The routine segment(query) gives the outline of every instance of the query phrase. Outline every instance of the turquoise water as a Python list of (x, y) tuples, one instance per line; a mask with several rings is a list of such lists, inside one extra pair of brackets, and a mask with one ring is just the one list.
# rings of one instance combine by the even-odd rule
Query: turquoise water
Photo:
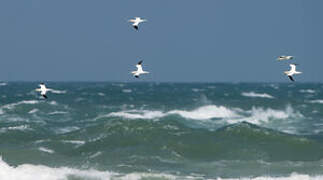
[(0, 179), (151, 179), (237, 179), (241, 178), (252, 179), (260, 178), (277, 179), (284, 177), (288, 179), (323, 179), (323, 84), (312, 84), (240, 83), (234, 84), (212, 83), (71, 83), (50, 82), (46, 85), (56, 91), (48, 93), (48, 99), (44, 100), (34, 90), (39, 83), (14, 82), (0, 85), (0, 153), (2, 157), (0, 161)]

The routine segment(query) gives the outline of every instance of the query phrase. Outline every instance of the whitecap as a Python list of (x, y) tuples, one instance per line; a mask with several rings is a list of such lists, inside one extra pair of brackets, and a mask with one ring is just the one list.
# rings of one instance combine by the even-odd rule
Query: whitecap
[(151, 119), (160, 118), (165, 116), (165, 113), (164, 113), (160, 111), (139, 110), (131, 110), (129, 111), (113, 112), (103, 117), (122, 117), (128, 119)]
[(90, 159), (94, 158), (101, 155), (103, 153), (99, 151), (89, 156)]
[(300, 90), (299, 91), (299, 92), (304, 93), (310, 93), (311, 94), (316, 93), (316, 91), (312, 89), (302, 89)]
[(50, 101), (49, 104), (52, 105), (56, 105), (59, 104), (55, 101)]
[(125, 93), (131, 93), (133, 91), (130, 89), (122, 89), (122, 92)]
[(223, 106), (209, 105), (205, 106), (198, 108), (191, 111), (177, 110), (170, 111), (166, 114), (177, 114), (185, 118), (190, 119), (194, 119), (203, 120), (215, 118), (232, 118), (239, 117), (239, 115), (237, 114), (232, 110)]
[(37, 108), (31, 110), (27, 113), (31, 114), (35, 113), (39, 111), (39, 109), (35, 109)]
[(69, 112), (61, 111), (56, 111), (48, 113), (50, 115), (64, 114), (67, 114)]
[(38, 150), (51, 154), (53, 154), (55, 151), (45, 147), (39, 147)]
[(101, 92), (99, 92), (98, 95), (101, 96), (105, 96), (105, 94)]
[[(277, 110), (269, 108), (265, 109), (261, 107), (252, 107), (252, 109), (244, 112), (250, 115), (245, 115), (248, 116), (240, 119), (238, 119), (238, 122), (244, 121), (255, 124), (259, 125), (263, 123), (268, 123), (270, 120), (275, 119), (286, 119), (292, 117), (296, 118), (300, 118), (304, 117), (301, 113), (297, 112), (296, 113), (290, 105), (286, 106), (285, 110)], [(226, 122), (233, 123), (237, 123), (237, 120), (229, 120)]]
[(55, 130), (56, 133), (59, 134), (63, 134), (78, 130), (81, 128), (74, 126), (70, 126), (72, 127), (66, 127)]
[(50, 89), (51, 92), (57, 94), (64, 94), (68, 91), (64, 90), (60, 90)]
[(268, 94), (264, 93), (256, 93), (252, 91), (250, 92), (242, 92), (241, 94), (242, 96), (251, 97), (255, 97), (266, 98), (273, 99), (274, 97)]
[(0, 158), (0, 174), (1, 180), (36, 180), (34, 179), (41, 180), (63, 180), (70, 179), (72, 176), (76, 179), (92, 179), (103, 180), (110, 179), (114, 176), (119, 175), (116, 173), (111, 173), (107, 171), (100, 171), (92, 169), (86, 170), (82, 170), (66, 167), (55, 167), (55, 168), (42, 165), (24, 164), (16, 166), (11, 166), (4, 161)]
[(6, 86), (8, 84), (3, 82), (1, 84), (0, 82), (0, 86)]
[(312, 103), (323, 104), (323, 99), (316, 99), (318, 100), (313, 100), (307, 102)]
[(227, 108), (223, 106), (209, 105), (205, 106), (203, 106), (198, 108), (191, 111), (181, 110), (174, 110), (166, 112), (159, 111), (139, 110), (129, 110), (127, 111), (113, 112), (104, 117), (122, 117), (128, 119), (152, 119), (161, 118), (165, 116), (172, 115), (179, 115), (185, 118), (190, 119), (194, 119), (203, 120), (215, 118), (229, 118), (240, 117), (234, 111)]
[(10, 110), (14, 108), (16, 106), (23, 104), (35, 104), (40, 103), (40, 101), (34, 100), (25, 100), (15, 103), (7, 104), (2, 106), (1, 109), (6, 109)]
[(69, 143), (74, 144), (81, 145), (85, 144), (85, 141), (79, 140), (64, 140), (61, 142), (65, 143)]

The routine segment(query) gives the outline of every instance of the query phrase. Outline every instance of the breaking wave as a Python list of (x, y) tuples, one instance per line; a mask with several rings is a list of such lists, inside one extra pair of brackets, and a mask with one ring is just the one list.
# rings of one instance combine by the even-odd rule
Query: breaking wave
[(256, 93), (252, 91), (250, 92), (242, 92), (241, 94), (242, 96), (251, 97), (255, 97), (266, 98), (273, 99), (274, 97), (268, 94), (264, 93)]
[(203, 120), (213, 119), (215, 118), (226, 119), (229, 124), (245, 121), (256, 124), (260, 124), (262, 122), (267, 122), (271, 119), (284, 119), (292, 117), (298, 117), (300, 118), (304, 116), (298, 111), (295, 112), (289, 104), (284, 110), (277, 110), (269, 108), (266, 109), (261, 107), (254, 107), (250, 110), (245, 111), (241, 109), (237, 108), (228, 108), (224, 106), (209, 105), (203, 106), (196, 109), (190, 111), (182, 110), (173, 110), (166, 112), (159, 111), (139, 110), (130, 110), (110, 113), (103, 117), (121, 117), (127, 119), (156, 119), (171, 115), (178, 115), (184, 118), (188, 119)]
[(229, 118), (240, 117), (234, 111), (227, 108), (223, 106), (209, 105), (205, 106), (203, 106), (198, 108), (191, 111), (179, 110), (174, 110), (166, 112), (159, 111), (139, 110), (133, 110), (117, 112), (113, 112), (109, 114), (108, 115), (108, 116), (113, 117), (122, 117), (128, 119), (150, 119), (161, 118), (170, 115), (179, 115), (184, 118), (191, 119), (204, 120), (216, 118)]

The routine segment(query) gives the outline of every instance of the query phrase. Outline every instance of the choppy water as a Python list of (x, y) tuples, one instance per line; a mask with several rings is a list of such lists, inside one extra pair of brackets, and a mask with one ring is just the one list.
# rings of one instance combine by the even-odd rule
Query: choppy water
[(226, 179), (323, 179), (323, 84), (269, 84), (264, 83), (242, 84), (200, 83), (77, 83), (47, 83), (48, 87), (57, 90), (48, 94), (48, 99), (44, 100), (34, 91), (38, 83), (1, 83), (0, 90), (0, 153), (2, 157), (0, 161), (0, 180), (43, 179), (56, 180), (67, 179)]

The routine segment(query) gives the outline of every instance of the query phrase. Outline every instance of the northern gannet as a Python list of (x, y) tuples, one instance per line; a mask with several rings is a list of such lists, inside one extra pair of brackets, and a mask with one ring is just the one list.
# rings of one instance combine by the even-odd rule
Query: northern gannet
[(145, 22), (148, 20), (142, 19), (139, 17), (135, 17), (135, 19), (131, 19), (128, 21), (133, 23), (132, 25), (137, 31), (138, 29), (138, 27), (140, 23)]
[(40, 92), (40, 93), (45, 99), (49, 98), (46, 96), (47, 91), (50, 91), (50, 89), (46, 88), (45, 84), (44, 83), (40, 83), (39, 86), (41, 87), (35, 90), (39, 92)]
[(146, 74), (150, 72), (144, 71), (143, 71), (142, 67), (142, 63), (143, 61), (142, 60), (138, 62), (136, 66), (137, 67), (137, 71), (133, 71), (130, 73), (132, 73), (134, 77), (139, 78), (140, 74)]
[(286, 60), (290, 60), (294, 58), (293, 56), (280, 56), (276, 59), (279, 61)]
[(295, 81), (294, 80), (292, 76), (295, 74), (300, 74), (303, 72), (296, 71), (296, 65), (298, 64), (290, 64), (291, 69), (288, 71), (283, 72), (288, 76), (291, 81)]

